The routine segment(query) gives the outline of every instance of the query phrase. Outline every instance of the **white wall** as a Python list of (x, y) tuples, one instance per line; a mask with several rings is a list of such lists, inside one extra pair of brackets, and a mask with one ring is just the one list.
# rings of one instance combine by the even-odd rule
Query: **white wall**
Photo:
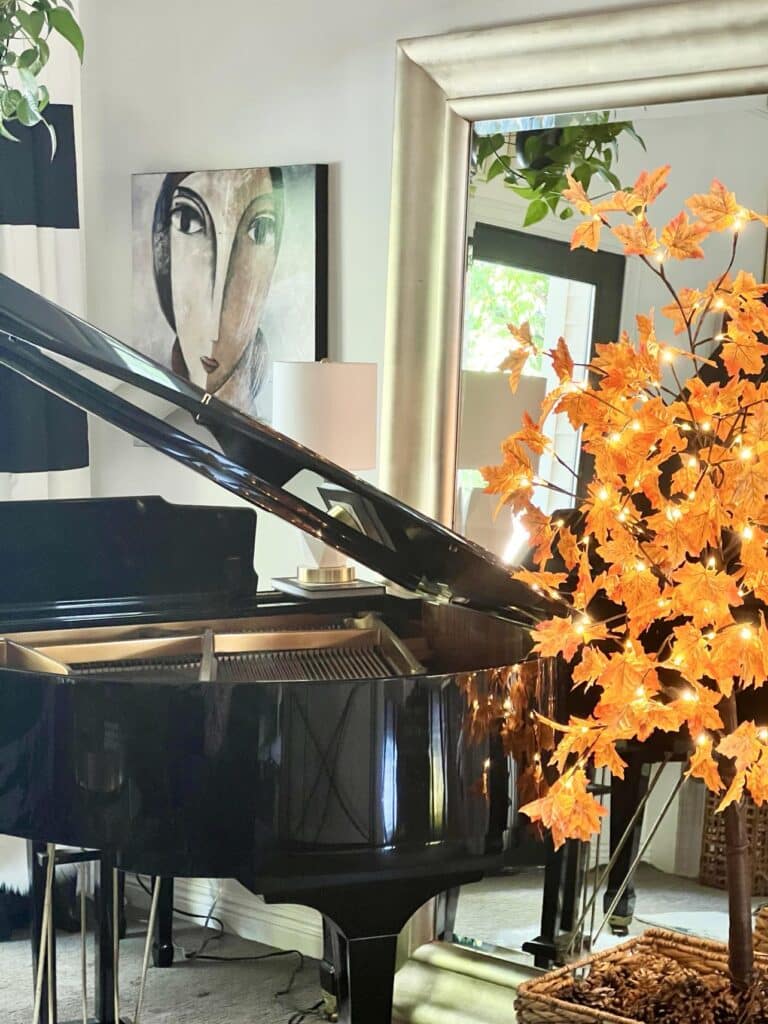
[[(85, 222), (89, 319), (127, 340), (131, 335), (130, 176), (133, 172), (307, 162), (330, 163), (330, 357), (381, 363), (383, 349), (395, 48), (399, 38), (601, 6), (593, 0), (557, 0), (535, 9), (509, 0), (476, 0), (470, 5), (452, 0), (345, 0), (277, 2), (273, 0), (220, 0), (215, 5), (168, 0), (83, 0), (82, 18), (87, 48), (83, 79)], [(165, 461), (107, 429), (94, 428), (93, 494), (160, 493), (171, 499), (219, 503), (222, 492), (168, 470)], [(263, 579), (296, 571), (296, 545), (284, 530), (261, 517), (256, 561)]]

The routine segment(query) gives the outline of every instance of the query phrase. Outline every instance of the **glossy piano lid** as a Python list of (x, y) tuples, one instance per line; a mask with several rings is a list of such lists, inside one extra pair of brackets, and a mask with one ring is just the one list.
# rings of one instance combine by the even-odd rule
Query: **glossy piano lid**
[[(111, 423), (261, 509), (277, 515), (408, 590), (426, 598), (463, 604), (527, 624), (556, 611), (545, 596), (510, 578), (510, 569), (492, 554), (283, 435), (241, 413), (133, 349), (8, 278), (0, 274), (0, 363), (79, 407)], [(190, 428), (182, 429), (177, 424), (179, 409), (189, 414)], [(348, 510), (341, 518), (329, 515), (328, 508), (336, 505)]]

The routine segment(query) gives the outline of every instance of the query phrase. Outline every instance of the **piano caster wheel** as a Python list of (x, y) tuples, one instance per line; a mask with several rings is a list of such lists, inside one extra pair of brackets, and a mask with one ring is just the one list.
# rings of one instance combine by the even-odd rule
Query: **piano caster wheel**
[(153, 944), (152, 954), (153, 965), (158, 968), (167, 968), (173, 966), (175, 952), (173, 944), (162, 944), (164, 945)]
[(323, 997), (323, 1005), (322, 1012), (325, 1019), (333, 1024), (339, 1020), (338, 1009), (338, 1002), (336, 996), (331, 994), (323, 989), (322, 995)]

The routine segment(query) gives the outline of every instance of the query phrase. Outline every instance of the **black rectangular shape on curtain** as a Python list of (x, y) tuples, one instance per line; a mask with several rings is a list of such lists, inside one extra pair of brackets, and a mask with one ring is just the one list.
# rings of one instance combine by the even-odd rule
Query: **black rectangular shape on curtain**
[[(51, 104), (44, 112), (57, 134), (57, 152), (51, 160), (51, 139), (44, 124), (29, 128), (14, 124), (12, 129), (19, 142), (0, 139), (0, 223), (19, 231), (18, 244), (23, 246), (29, 228), (78, 231), (79, 223), (73, 109), (71, 105)], [(78, 469), (87, 466), (89, 461), (87, 422), (84, 413), (6, 369), (0, 367), (0, 473), (26, 473)]]
[(43, 114), (55, 130), (57, 139), (57, 153), (51, 160), (51, 139), (45, 126), (41, 124), (28, 128), (15, 123), (7, 126), (19, 141), (0, 140), (0, 223), (14, 225), (35, 225), (39, 227), (74, 229), (79, 228), (75, 142), (72, 105), (50, 104)]

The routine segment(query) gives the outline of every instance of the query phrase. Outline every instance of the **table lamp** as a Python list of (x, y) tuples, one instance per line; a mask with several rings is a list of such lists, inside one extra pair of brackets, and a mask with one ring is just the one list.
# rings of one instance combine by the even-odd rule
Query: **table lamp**
[[(377, 365), (370, 363), (322, 362), (274, 362), (273, 367), (273, 427), (277, 430), (349, 471), (371, 470), (376, 466), (377, 420)], [(348, 564), (344, 555), (314, 537), (302, 535), (303, 551), (309, 563), (298, 568), (296, 578), (276, 580), (274, 584), (292, 592), (327, 592), (328, 588), (367, 586), (356, 580), (355, 566)]]
[[(502, 372), (462, 371), (461, 382), (457, 468), (478, 470), (484, 466), (497, 464), (501, 461), (500, 445), (502, 440), (520, 426), (524, 411), (537, 421), (546, 391), (546, 380), (542, 377), (522, 376), (515, 394), (510, 391), (508, 374)], [(527, 538), (515, 530), (516, 522), (507, 509), (494, 516), (499, 496), (486, 494), (482, 486), (456, 489), (456, 530), (507, 561), (512, 560)], [(534, 471), (538, 465), (538, 457), (532, 456)]]

